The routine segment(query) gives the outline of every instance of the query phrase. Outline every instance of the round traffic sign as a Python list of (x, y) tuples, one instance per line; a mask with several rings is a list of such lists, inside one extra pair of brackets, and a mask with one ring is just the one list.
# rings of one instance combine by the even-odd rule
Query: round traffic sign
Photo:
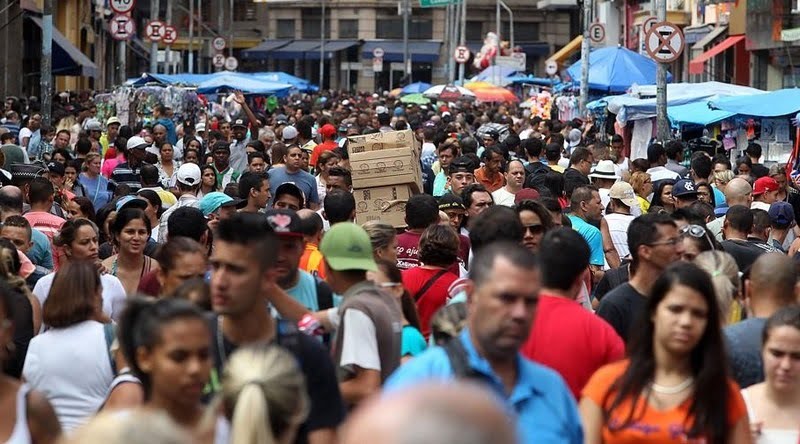
[(215, 54), (213, 57), (213, 65), (218, 68), (222, 68), (225, 64), (226, 57), (222, 54)]
[(385, 54), (384, 50), (380, 47), (375, 47), (377, 48), (374, 48), (372, 53), (374, 58), (383, 58)]
[(647, 33), (654, 24), (658, 22), (658, 18), (654, 16), (650, 16), (643, 21), (642, 26), (642, 32)]
[(224, 50), (226, 46), (226, 40), (222, 37), (215, 37), (212, 42), (212, 46), (215, 50), (220, 51)]
[(589, 26), (589, 36), (591, 41), (595, 43), (602, 43), (605, 39), (605, 28), (603, 24), (595, 23)]
[(117, 14), (110, 20), (109, 28), (112, 38), (116, 40), (128, 40), (134, 36), (136, 30), (135, 23), (132, 18), (126, 15)]
[(157, 21), (151, 21), (147, 23), (145, 30), (146, 37), (151, 41), (156, 42), (160, 41), (163, 38), (165, 25), (163, 22), (155, 20)]
[(645, 36), (645, 45), (648, 55), (656, 61), (662, 63), (670, 63), (676, 61), (681, 55), (685, 45), (685, 39), (681, 30), (674, 24), (667, 22), (660, 22), (652, 25)]
[(224, 68), (229, 71), (234, 71), (237, 69), (238, 65), (238, 60), (234, 57), (230, 56), (225, 59)]
[(455, 48), (454, 56), (454, 60), (458, 63), (467, 63), (470, 57), (471, 53), (469, 49), (465, 46), (459, 46)]
[(135, 5), (135, 0), (110, 0), (109, 5), (112, 11), (118, 14), (125, 14), (129, 13), (134, 9)]
[(547, 60), (546, 62), (545, 69), (545, 73), (550, 76), (551, 76), (555, 75), (558, 71), (558, 65), (556, 61), (554, 60)]
[(162, 40), (165, 44), (169, 45), (175, 42), (177, 38), (178, 33), (176, 28), (171, 25), (167, 25), (164, 29)]

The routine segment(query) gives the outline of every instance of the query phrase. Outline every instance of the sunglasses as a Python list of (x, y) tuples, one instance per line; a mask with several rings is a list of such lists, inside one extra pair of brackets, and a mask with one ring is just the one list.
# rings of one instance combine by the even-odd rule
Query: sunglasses
[(699, 225), (694, 224), (690, 224), (685, 226), (679, 230), (679, 234), (682, 236), (688, 235), (695, 238), (700, 239), (705, 239), (708, 243), (712, 250), (716, 250), (714, 244), (705, 228)]
[(529, 232), (533, 235), (537, 235), (542, 234), (545, 230), (544, 226), (541, 224), (533, 224), (529, 225), (523, 226), (526, 233)]

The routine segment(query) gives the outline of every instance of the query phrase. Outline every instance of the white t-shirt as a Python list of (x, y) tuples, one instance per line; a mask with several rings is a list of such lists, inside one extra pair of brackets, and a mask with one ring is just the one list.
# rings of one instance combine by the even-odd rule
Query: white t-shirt
[[(118, 278), (109, 274), (103, 274), (101, 278), (103, 305), (103, 312), (116, 322), (121, 314), (125, 306), (126, 300), (126, 292), (122, 284)], [(42, 277), (35, 285), (33, 292), (43, 307), (48, 296), (56, 273), (51, 273)]]
[(504, 186), (492, 193), (492, 197), (495, 205), (500, 205), (509, 207), (513, 207), (515, 204), (515, 195), (506, 190)]
[(61, 329), (50, 329), (30, 340), (22, 375), (32, 388), (45, 395), (54, 409), (63, 429), (68, 432), (75, 429), (93, 417), (106, 398), (109, 386), (114, 377), (110, 362), (109, 353), (103, 324), (89, 320)]
[(610, 235), (615, 248), (621, 259), (627, 257), (630, 253), (628, 245), (627, 230), (631, 222), (635, 217), (632, 215), (628, 215), (616, 213), (609, 213), (604, 216), (609, 228)]
[[(27, 127), (22, 127), (19, 132), (18, 137), (19, 145), (22, 146), (24, 138), (28, 138), (32, 137), (33, 132)], [(24, 148), (28, 148), (26, 145)]]
[(375, 326), (371, 319), (362, 311), (351, 308), (345, 311), (342, 321), (346, 326), (344, 333), (342, 344), (341, 360), (338, 364), (342, 367), (350, 365), (354, 365), (364, 369), (381, 371), (381, 366), (377, 340)]

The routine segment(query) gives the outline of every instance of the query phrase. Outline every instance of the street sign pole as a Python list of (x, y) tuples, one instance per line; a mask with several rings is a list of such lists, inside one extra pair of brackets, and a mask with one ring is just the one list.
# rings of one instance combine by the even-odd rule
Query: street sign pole
[(49, 126), (51, 122), (52, 96), (52, 45), (53, 23), (53, 0), (44, 0), (42, 22), (42, 55), (40, 63), (41, 76), (40, 81), (42, 92), (42, 123)]
[[(667, 65), (664, 63), (657, 63), (656, 87), (657, 139), (664, 144), (669, 138), (669, 125), (667, 117)], [(656, 0), (657, 18), (659, 23), (666, 21), (666, 0)]]
[[(460, 45), (462, 46), (466, 45), (466, 36), (467, 0), (462, 0), (460, 8), (461, 14), (461, 24), (460, 41)], [(459, 64), (459, 81), (462, 86), (464, 83), (465, 75), (465, 64)]]
[[(173, 68), (172, 58), (171, 43), (167, 43), (165, 53), (165, 74), (172, 74), (172, 66)], [(167, 5), (166, 16), (165, 18), (168, 25), (171, 26), (172, 24), (172, 14), (173, 0), (167, 0)]]
[(589, 85), (589, 71), (590, 65), (589, 61), (590, 55), (590, 34), (589, 30), (591, 23), (593, 4), (593, 0), (583, 0), (583, 37), (581, 49), (581, 69), (580, 102), (579, 100), (581, 117), (585, 117), (587, 109)]
[[(158, 44), (156, 40), (152, 40), (150, 50), (150, 73), (158, 73)], [(158, 20), (158, 18), (160, 7), (160, 0), (151, 0), (151, 20), (154, 21)]]

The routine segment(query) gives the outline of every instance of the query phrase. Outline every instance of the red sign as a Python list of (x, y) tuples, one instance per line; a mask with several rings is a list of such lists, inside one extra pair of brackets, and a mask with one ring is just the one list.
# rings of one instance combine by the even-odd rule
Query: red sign
[(163, 22), (155, 20), (157, 21), (151, 21), (147, 23), (145, 31), (145, 35), (150, 41), (157, 42), (163, 38), (166, 25)]
[(178, 36), (177, 29), (171, 25), (166, 25), (164, 29), (162, 40), (165, 44), (169, 45), (173, 43), (177, 40), (177, 34)]
[(109, 28), (112, 38), (116, 40), (127, 40), (133, 37), (135, 34), (136, 29), (135, 24), (131, 17), (119, 14), (113, 17), (110, 22)]

